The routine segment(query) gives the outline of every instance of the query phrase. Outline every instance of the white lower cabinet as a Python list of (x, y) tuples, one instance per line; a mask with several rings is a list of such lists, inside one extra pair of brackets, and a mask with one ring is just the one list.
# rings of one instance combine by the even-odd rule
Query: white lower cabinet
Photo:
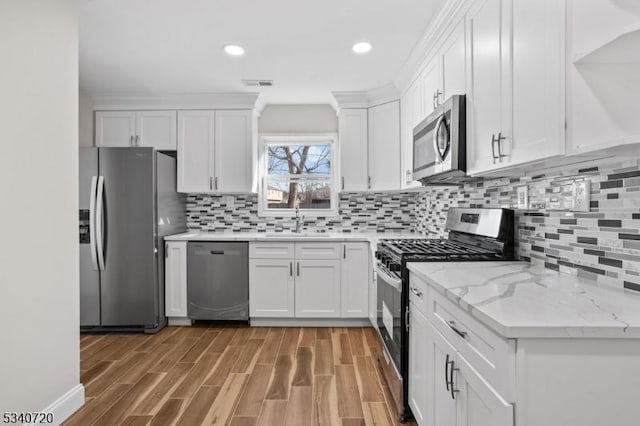
[(249, 281), (250, 317), (258, 318), (368, 318), (368, 289), (370, 277), (369, 258), (370, 254), (368, 243), (353, 243), (303, 242), (296, 243), (278, 242), (256, 242), (250, 244)]
[[(340, 277), (341, 286), (341, 317), (349, 317), (366, 318), (369, 313), (371, 293), (370, 295), (369, 291), (371, 268), (371, 254), (368, 243), (358, 242), (342, 243), (341, 278)], [(375, 307), (375, 299), (373, 303)]]
[(172, 317), (187, 318), (187, 241), (180, 241), (178, 242), (167, 242), (165, 245), (165, 316)]
[(273, 317), (288, 318), (294, 316), (294, 309), (295, 281), (293, 271), (293, 260), (285, 259), (250, 259), (249, 264), (250, 317)]
[(340, 293), (340, 260), (323, 259), (321, 260), (296, 260), (295, 292), (295, 316), (299, 318), (333, 318), (340, 317), (341, 296)]
[(431, 413), (429, 393), (430, 354), (428, 340), (424, 336), (428, 335), (428, 325), (426, 317), (415, 308), (415, 305), (411, 304), (410, 309), (410, 325), (409, 368), (410, 373), (409, 390), (409, 404), (416, 420), (417, 424), (428, 424), (426, 420)]

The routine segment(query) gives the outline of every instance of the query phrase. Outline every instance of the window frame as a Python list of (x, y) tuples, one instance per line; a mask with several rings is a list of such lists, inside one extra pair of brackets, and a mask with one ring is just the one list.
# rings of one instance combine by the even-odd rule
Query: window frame
[(331, 148), (331, 153), (330, 157), (331, 169), (328, 182), (331, 189), (330, 201), (331, 205), (331, 209), (317, 209), (299, 208), (300, 214), (306, 217), (338, 217), (338, 196), (339, 192), (338, 183), (338, 173), (339, 168), (337, 150), (337, 134), (333, 133), (325, 134), (302, 134), (298, 135), (292, 134), (283, 135), (275, 134), (260, 134), (259, 139), (258, 184), (258, 212), (259, 216), (268, 217), (295, 217), (295, 209), (281, 208), (268, 208), (268, 203), (266, 190), (268, 189), (267, 181), (268, 175), (268, 145), (278, 144), (281, 145), (318, 145), (329, 144)]

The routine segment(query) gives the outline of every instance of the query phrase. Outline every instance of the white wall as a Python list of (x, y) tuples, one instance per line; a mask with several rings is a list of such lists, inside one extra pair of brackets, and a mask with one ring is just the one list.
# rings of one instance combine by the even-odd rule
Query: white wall
[(313, 104), (311, 105), (267, 105), (262, 112), (259, 118), (258, 127), (258, 133), (294, 133), (298, 134), (311, 133), (337, 133), (338, 129), (338, 122), (336, 112), (331, 105), (323, 104)]
[[(74, 389), (70, 410), (75, 409), (84, 397), (79, 382), (79, 356), (78, 201), (78, 20), (76, 0), (0, 0), (0, 138), (2, 149), (0, 156), (0, 222), (2, 226), (2, 242), (0, 251), (0, 412), (40, 411), (51, 407), (52, 403)], [(64, 415), (58, 410), (59, 422)]]
[(94, 145), (94, 121), (93, 102), (90, 96), (81, 90), (79, 92), (79, 145), (85, 147), (90, 147)]

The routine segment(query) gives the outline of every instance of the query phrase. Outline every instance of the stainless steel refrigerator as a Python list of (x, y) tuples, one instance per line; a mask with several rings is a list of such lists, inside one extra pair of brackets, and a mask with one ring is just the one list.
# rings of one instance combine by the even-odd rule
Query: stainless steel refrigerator
[(177, 192), (175, 158), (148, 148), (80, 148), (80, 212), (80, 324), (82, 330), (135, 330), (154, 333), (166, 324), (164, 312), (164, 236), (185, 231), (186, 227), (185, 196)]

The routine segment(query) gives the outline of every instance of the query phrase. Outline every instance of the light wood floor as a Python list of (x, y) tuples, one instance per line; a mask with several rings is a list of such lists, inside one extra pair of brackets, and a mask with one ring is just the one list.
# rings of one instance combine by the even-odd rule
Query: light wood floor
[(69, 425), (171, 425), (228, 424), (233, 426), (250, 425), (335, 425), (339, 426), (400, 424), (374, 355), (380, 350), (380, 343), (373, 328), (260, 328), (202, 325), (191, 327), (167, 327), (155, 335), (82, 335), (81, 340), (81, 381), (85, 386), (86, 404), (64, 424)]

